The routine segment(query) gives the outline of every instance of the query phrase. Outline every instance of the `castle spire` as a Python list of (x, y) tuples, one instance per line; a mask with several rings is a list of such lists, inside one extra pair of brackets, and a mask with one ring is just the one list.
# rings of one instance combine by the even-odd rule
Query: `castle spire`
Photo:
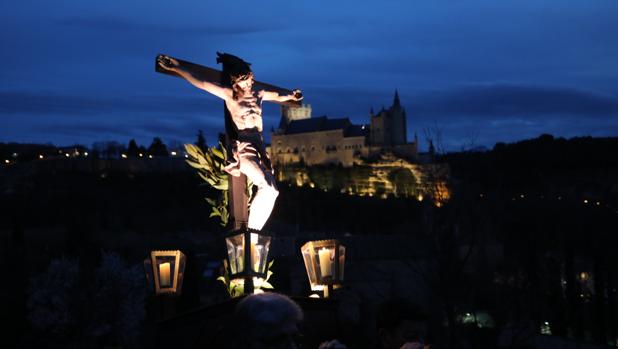
[(393, 105), (394, 106), (401, 106), (399, 97), (398, 92), (398, 91), (396, 88), (395, 95)]

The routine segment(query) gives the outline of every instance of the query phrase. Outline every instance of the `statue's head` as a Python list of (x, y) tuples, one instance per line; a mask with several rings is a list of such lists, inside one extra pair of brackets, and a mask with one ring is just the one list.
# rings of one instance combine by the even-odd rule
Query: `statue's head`
[(248, 72), (247, 74), (231, 75), (231, 83), (234, 90), (240, 90), (247, 91), (251, 89), (254, 81), (254, 77), (252, 72)]
[(237, 87), (243, 89), (243, 90), (247, 87), (251, 87), (253, 83), (253, 73), (250, 67), (250, 63), (246, 62), (240, 58), (236, 56), (230, 54), (217, 52), (217, 62), (223, 64), (224, 71), (228, 72), (230, 76), (230, 82), (233, 87)]

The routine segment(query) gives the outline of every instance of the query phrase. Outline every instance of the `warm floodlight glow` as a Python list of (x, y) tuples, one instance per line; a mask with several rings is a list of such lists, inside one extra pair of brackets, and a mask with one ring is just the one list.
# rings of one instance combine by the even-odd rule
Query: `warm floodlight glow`
[(127, 157), (127, 155), (125, 154), (121, 154), (121, 157), (124, 159), (128, 158)]

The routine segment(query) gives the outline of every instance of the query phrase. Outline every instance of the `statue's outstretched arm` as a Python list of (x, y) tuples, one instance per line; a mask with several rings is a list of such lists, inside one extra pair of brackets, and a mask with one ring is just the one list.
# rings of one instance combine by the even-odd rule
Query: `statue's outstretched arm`
[(231, 90), (209, 81), (203, 80), (197, 78), (190, 72), (184, 69), (183, 68), (176, 59), (169, 57), (170, 56), (161, 55), (158, 59), (158, 64), (163, 68), (175, 72), (186, 80), (193, 85), (198, 88), (208, 92), (220, 98), (225, 100), (231, 97)]
[(301, 90), (297, 89), (296, 89), (292, 91), (292, 94), (286, 95), (281, 95), (277, 92), (271, 91), (263, 91), (263, 100), (266, 101), (282, 102), (293, 101), (300, 101), (304, 98), (303, 97)]

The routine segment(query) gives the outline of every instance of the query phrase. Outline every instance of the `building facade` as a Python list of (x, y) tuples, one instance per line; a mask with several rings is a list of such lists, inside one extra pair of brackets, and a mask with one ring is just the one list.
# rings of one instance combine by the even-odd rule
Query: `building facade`
[(390, 108), (381, 110), (376, 114), (370, 111), (370, 124), (355, 125), (347, 118), (329, 118), (325, 116), (311, 118), (311, 105), (304, 105), (299, 108), (292, 108), (282, 107), (282, 118), (278, 129), (272, 132), (270, 153), (274, 165), (298, 164), (315, 165), (338, 164), (347, 167), (357, 164), (363, 163), (364, 159), (374, 157), (384, 153), (392, 153), (410, 160), (414, 160), (418, 157), (416, 141), (407, 143), (407, 126), (406, 113), (400, 102), (398, 94), (396, 91), (393, 104)]

